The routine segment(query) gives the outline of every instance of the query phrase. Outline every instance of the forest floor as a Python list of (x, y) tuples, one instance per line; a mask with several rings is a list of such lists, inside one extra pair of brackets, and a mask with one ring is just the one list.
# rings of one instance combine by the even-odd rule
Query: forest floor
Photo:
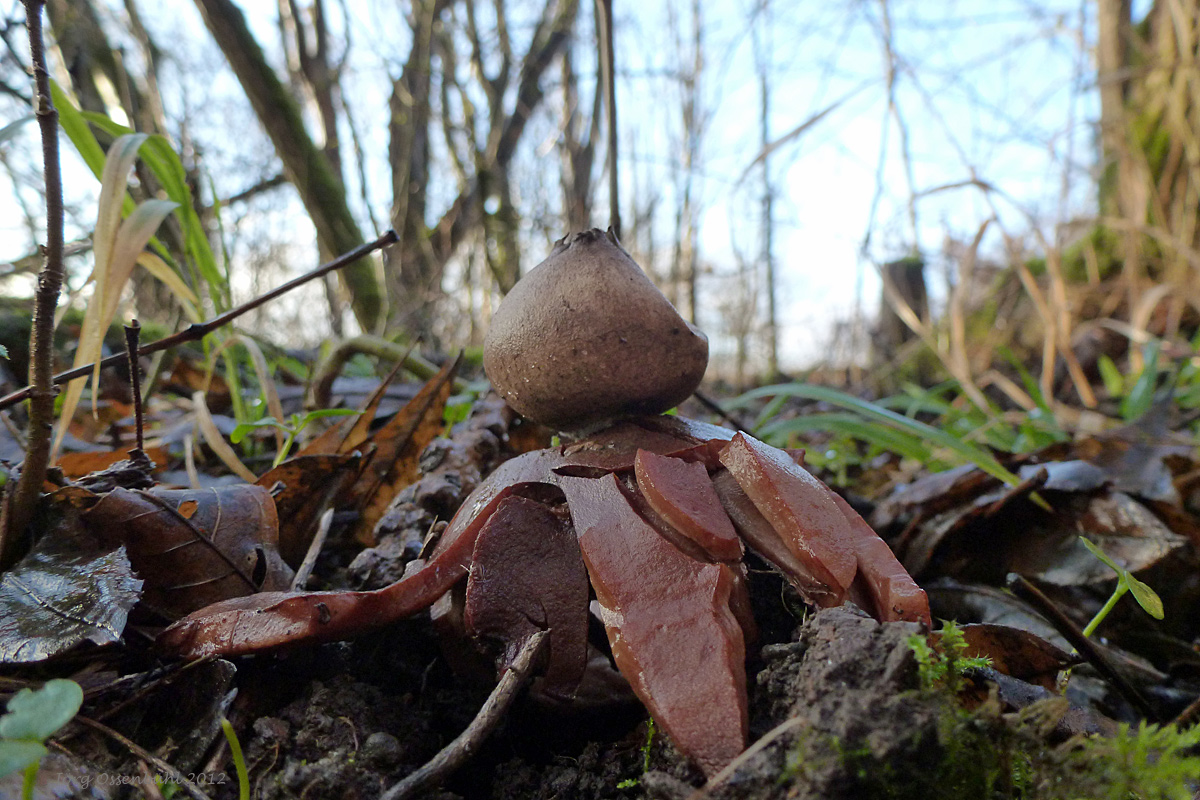
[[(1188, 480), (1196, 470), (1185, 447), (1138, 443), (1126, 433), (1005, 460), (1026, 481), (1008, 486), (970, 466), (934, 475), (922, 473), (871, 503), (852, 490), (847, 495), (891, 543), (929, 592), (935, 618), (970, 623), (967, 649), (921, 650), (925, 632), (917, 623), (879, 623), (851, 606), (813, 612), (777, 573), (748, 553), (750, 599), (759, 634), (747, 653), (750, 749), (719, 775), (707, 777), (684, 759), (624, 690), (567, 709), (523, 695), (461, 767), (411, 797), (509, 800), (519, 798), (787, 798), (1121, 797), (1197, 797), (1196, 736), (1122, 733), (1117, 723), (1192, 721), (1200, 695), (1197, 530)], [(231, 721), (244, 755), (252, 798), (378, 798), (432, 759), (470, 724), (493, 690), (492, 675), (476, 680), (450, 669), (446, 642), (425, 614), (342, 641), (266, 655), (186, 663), (157, 656), (149, 644), (155, 628), (135, 609), (121, 646), (71, 648), (39, 663), (2, 667), (0, 689), (10, 693), (50, 677), (72, 677), (86, 692), (82, 713), (58, 737), (38, 776), (35, 797), (239, 797), (235, 761), (221, 733), (221, 718)], [(372, 589), (397, 579), (429, 530), (440, 528), (482, 478), (509, 456), (548, 443), (520, 428), (494, 399), (479, 403), (449, 438), (433, 438), (408, 454), (418, 480), (394, 487), (367, 549), (353, 534), (354, 514), (335, 517), (309, 588)], [(1161, 591), (1167, 621), (1153, 622), (1128, 599), (1114, 614), (1102, 654), (1134, 687), (1132, 697), (1103, 675), (1104, 664), (1068, 655), (1071, 645), (1026, 596), (1002, 590), (1009, 571), (1030, 576), (1075, 618), (1084, 622), (1103, 602), (1114, 577), (1072, 542), (1086, 531)], [(381, 401), (379, 419), (399, 419), (436, 381)], [(68, 494), (85, 507), (112, 487), (83, 480)], [(0, 797), (19, 797), (20, 772), (0, 780)], [(436, 418), (433, 432), (443, 432), (442, 403), (431, 403), (415, 419)], [(280, 537), (296, 518), (279, 497)], [(1066, 698), (1055, 692), (1065, 667), (1074, 664)], [(991, 655), (992, 667), (966, 666), (967, 655)], [(9, 647), (25, 631), (0, 631), (0, 648)], [(299, 488), (312, 495), (322, 484), (317, 472)], [(160, 788), (145, 785), (155, 774), (168, 776)], [(234, 483), (226, 476), (205, 492)]]

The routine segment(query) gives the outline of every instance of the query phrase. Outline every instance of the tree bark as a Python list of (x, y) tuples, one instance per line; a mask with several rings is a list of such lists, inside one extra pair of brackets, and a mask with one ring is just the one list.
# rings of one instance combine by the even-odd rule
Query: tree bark
[[(323, 152), (315, 144), (305, 128), (299, 108), (266, 60), (262, 50), (250, 31), (240, 10), (229, 0), (195, 0), (205, 22), (233, 70), (282, 162), (284, 173), (297, 190), (306, 211), (313, 221), (321, 247), (329, 253), (341, 253), (363, 244), (365, 240), (349, 208), (344, 188)], [(363, 331), (374, 331), (379, 323), (383, 307), (383, 299), (373, 264), (365, 259), (342, 270), (339, 274), (351, 297), (351, 306)]]

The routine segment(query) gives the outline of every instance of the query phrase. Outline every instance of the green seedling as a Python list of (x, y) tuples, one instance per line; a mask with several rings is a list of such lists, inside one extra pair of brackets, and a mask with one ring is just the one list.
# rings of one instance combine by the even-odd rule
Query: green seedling
[(238, 780), (239, 792), (239, 800), (250, 800), (250, 790), (247, 767), (239, 740), (231, 724), (228, 719), (222, 718), (221, 723), (222, 729), (229, 745)]
[(1151, 616), (1160, 620), (1164, 618), (1163, 604), (1161, 599), (1152, 588), (1132, 575), (1128, 570), (1120, 566), (1097, 546), (1089, 540), (1081, 536), (1080, 538), (1085, 547), (1097, 558), (1113, 570), (1118, 576), (1117, 584), (1108, 600), (1083, 630), (1083, 636), (1090, 636), (1104, 619), (1108, 616), (1119, 600), (1127, 593), (1131, 593), (1140, 606)]
[(992, 665), (988, 657), (968, 657), (964, 656), (967, 646), (964, 634), (954, 621), (943, 621), (939, 642), (933, 644), (922, 634), (914, 634), (906, 640), (918, 663), (919, 676), (922, 687), (926, 689), (944, 689), (956, 694), (963, 686), (965, 673), (972, 669), (981, 669)]
[(70, 721), (78, 712), (83, 700), (83, 692), (78, 684), (71, 680), (56, 679), (48, 682), (39, 690), (23, 689), (11, 698), (7, 705), (8, 712), (0, 718), (0, 777), (24, 769), (24, 776), (22, 797), (26, 800), (32, 798), (40, 761), (49, 751), (44, 742)]
[(322, 409), (303, 413), (292, 414), (287, 421), (281, 422), (273, 417), (265, 417), (256, 421), (238, 424), (230, 435), (230, 440), (237, 445), (253, 430), (263, 428), (277, 428), (287, 434), (283, 444), (279, 449), (272, 466), (277, 466), (286, 459), (298, 435), (310, 424), (317, 419), (328, 417), (357, 415), (361, 412), (351, 409)]

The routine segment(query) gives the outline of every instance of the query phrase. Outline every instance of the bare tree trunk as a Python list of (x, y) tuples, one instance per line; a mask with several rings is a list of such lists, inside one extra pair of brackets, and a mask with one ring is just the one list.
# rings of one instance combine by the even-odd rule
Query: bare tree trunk
[(578, 81), (573, 62), (573, 46), (567, 46), (562, 53), (563, 98), (563, 136), (561, 150), (561, 182), (564, 200), (567, 232), (591, 229), (593, 191), (592, 176), (596, 144), (599, 134), (603, 93), (601, 87), (602, 79), (601, 70), (597, 70), (597, 86), (593, 94), (593, 100), (585, 136), (582, 130), (584, 125), (578, 92)]
[(686, 68), (680, 63), (682, 144), (681, 185), (676, 210), (676, 240), (672, 264), (669, 297), (678, 306), (684, 305), (680, 300), (686, 300), (687, 318), (695, 325), (697, 321), (697, 291), (699, 258), (698, 247), (698, 228), (699, 206), (695, 197), (695, 179), (698, 169), (705, 123), (700, 86), (703, 65), (702, 17), (699, 0), (692, 0), (690, 8), (691, 13), (690, 50), (686, 50), (679, 38), (678, 31), (681, 23), (677, 23), (677, 49), (681, 63), (688, 54), (692, 61)]
[(1129, 86), (1128, 55), (1130, 51), (1131, 21), (1131, 0), (1097, 0), (1098, 24), (1098, 38), (1096, 54), (1101, 104), (1100, 132), (1103, 159), (1107, 169), (1115, 168), (1117, 175), (1117, 191), (1102, 198), (1102, 202), (1111, 202), (1113, 207), (1103, 211), (1122, 214), (1133, 209), (1124, 207), (1130, 200), (1127, 183), (1134, 176), (1128, 144), (1126, 106)]
[(96, 79), (97, 74), (102, 74), (112, 87), (120, 84), (114, 51), (103, 32), (97, 12), (89, 0), (48, 0), (45, 8), (56, 42), (82, 108), (87, 111), (109, 115), (110, 111)]
[[(324, 0), (314, 0), (308, 8), (302, 7), (298, 0), (279, 0), (280, 18), (283, 29), (285, 50), (290, 54), (289, 67), (300, 92), (310, 97), (316, 108), (321, 128), (322, 150), (339, 182), (344, 186), (345, 178), (342, 166), (338, 125), (338, 109), (340, 94), (338, 70), (330, 64), (328, 27), (326, 19)], [(329, 322), (334, 335), (340, 337), (344, 335), (342, 322), (344, 303), (338, 292), (335, 277), (327, 274), (322, 280), (329, 309)], [(330, 260), (339, 254), (329, 252), (321, 246), (321, 261)]]
[[(306, 211), (315, 225), (320, 246), (328, 252), (343, 253), (363, 243), (364, 238), (350, 211), (344, 188), (325, 155), (313, 142), (304, 126), (298, 107), (266, 60), (261, 48), (251, 33), (239, 8), (230, 0), (195, 0), (208, 28), (221, 48), (282, 161), (285, 175), (296, 188)], [(371, 260), (365, 259), (340, 270), (339, 276), (351, 296), (352, 308), (363, 330), (374, 331), (382, 313), (383, 299)]]
[[(1116, 216), (1140, 225), (1144, 220), (1148, 197), (1146, 176), (1140, 175), (1131, 141), (1127, 104), (1130, 86), (1129, 57), (1131, 50), (1131, 0), (1097, 0), (1098, 18), (1097, 67), (1101, 101), (1100, 135), (1103, 164), (1100, 197), (1101, 214)], [(1142, 264), (1139, 255), (1141, 237), (1134, 229), (1121, 232), (1121, 249), (1131, 301), (1135, 302), (1141, 291)]]
[(400, 77), (394, 81), (389, 106), (391, 113), (389, 125), (389, 160), (391, 165), (393, 200), (391, 219), (393, 228), (400, 234), (400, 241), (386, 252), (389, 280), (389, 295), (394, 321), (414, 336), (430, 339), (432, 335), (433, 310), (441, 295), (441, 272), (435, 256), (430, 252), (425, 219), (429, 161), (429, 129), (431, 114), (431, 82), (435, 27), (448, 4), (445, 0), (413, 0), (411, 13), (412, 47)]
[[(436, 55), (444, 64), (440, 75), (444, 93), (459, 93), (462, 106), (472, 115), (479, 95), (458, 84), (457, 75), (444, 67), (456, 60), (453, 37), (436, 35), (445, 0), (422, 0), (414, 10), (414, 50), (392, 94), (393, 125), (390, 152), (395, 190), (393, 218), (402, 239), (388, 256), (396, 298), (393, 307), (409, 322), (408, 331), (431, 340), (436, 301), (441, 297), (442, 272), (462, 242), (482, 223), (492, 238), (489, 265), (502, 292), (512, 287), (521, 272), (517, 217), (507, 173), (529, 119), (544, 99), (541, 78), (568, 42), (578, 9), (578, 0), (546, 0), (528, 51), (519, 62), (510, 51), (503, 3), (497, 3), (499, 50), (498, 66), (490, 70), (483, 57), (484, 43), (474, 30), (472, 2), (466, 4), (473, 71), (488, 102), (488, 119), (476, 125), (474, 116), (457, 128), (444, 119), (442, 129), (463, 131), (467, 153), (457, 152), (465, 143), (448, 139), (447, 145), (457, 163), (463, 188), (435, 225), (428, 226), (425, 187), (429, 169), (430, 77)], [(509, 91), (511, 77), (516, 77), (516, 92)]]
[(762, 0), (759, 12), (763, 32), (761, 38), (757, 32), (759, 25), (755, 26), (754, 46), (760, 85), (760, 141), (762, 156), (762, 260), (765, 273), (765, 288), (767, 307), (766, 337), (767, 341), (767, 380), (772, 381), (779, 373), (775, 267), (773, 255), (773, 189), (769, 170), (770, 130), (769, 124), (770, 98), (770, 68), (771, 64), (769, 0)]
[(903, 345), (917, 337), (916, 333), (905, 323), (888, 298), (888, 286), (894, 288), (896, 295), (924, 321), (929, 319), (928, 297), (924, 275), (924, 260), (917, 255), (884, 264), (880, 275), (887, 286), (881, 291), (880, 304), (880, 318), (873, 342), (873, 360), (878, 365), (889, 364), (899, 353)]

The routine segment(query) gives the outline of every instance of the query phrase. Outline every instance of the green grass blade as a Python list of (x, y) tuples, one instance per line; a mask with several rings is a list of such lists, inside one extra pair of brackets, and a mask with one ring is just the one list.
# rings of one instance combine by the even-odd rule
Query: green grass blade
[(831, 412), (794, 417), (769, 423), (756, 432), (765, 440), (773, 444), (785, 444), (790, 435), (811, 431), (819, 431), (850, 436), (882, 449), (897, 453), (903, 457), (915, 459), (924, 463), (933, 458), (930, 450), (918, 438), (896, 429), (867, 421), (852, 413), (844, 412)]
[(763, 398), (794, 397), (828, 403), (855, 412), (864, 418), (906, 433), (930, 444), (949, 450), (968, 462), (973, 463), (986, 473), (1011, 485), (1020, 484), (1020, 478), (1000, 464), (990, 452), (978, 446), (962, 440), (942, 430), (902, 415), (881, 406), (828, 387), (792, 383), (758, 388), (742, 395), (733, 401), (731, 408), (740, 407)]
[(1158, 384), (1160, 344), (1158, 341), (1153, 341), (1144, 348), (1144, 367), (1137, 380), (1121, 403), (1120, 410), (1122, 418), (1127, 422), (1132, 422), (1142, 417), (1150, 408), (1153, 403)]
[[(187, 182), (186, 171), (178, 155), (167, 139), (159, 135), (149, 137), (140, 149), (140, 155), (161, 185), (168, 198), (179, 204), (176, 214), (184, 234), (184, 243), (187, 257), (191, 259), (204, 281), (216, 291), (221, 290), (220, 302), (228, 302), (225, 291), (226, 282), (219, 270), (206, 233), (195, 210), (194, 198)], [(88, 123), (114, 136), (119, 136), (129, 133), (130, 129), (100, 114), (92, 112), (83, 112), (79, 115)]]

